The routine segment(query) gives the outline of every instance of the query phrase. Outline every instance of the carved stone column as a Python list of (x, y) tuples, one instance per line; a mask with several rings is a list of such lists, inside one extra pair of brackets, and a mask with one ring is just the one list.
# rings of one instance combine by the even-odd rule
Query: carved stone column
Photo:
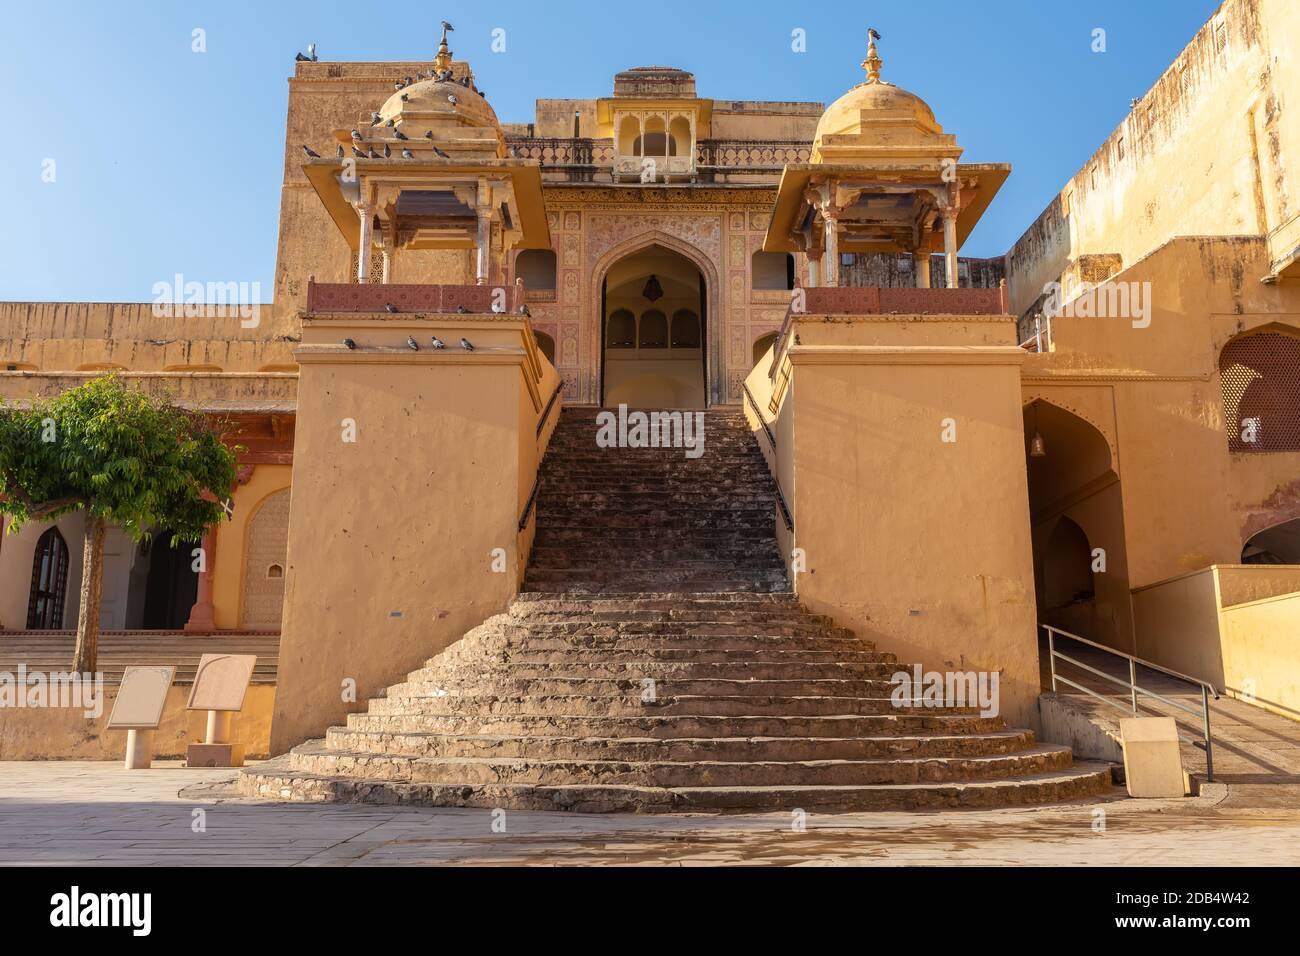
[(947, 280), (947, 288), (959, 288), (956, 228), (957, 210), (955, 205), (950, 204), (943, 209), (943, 219)]

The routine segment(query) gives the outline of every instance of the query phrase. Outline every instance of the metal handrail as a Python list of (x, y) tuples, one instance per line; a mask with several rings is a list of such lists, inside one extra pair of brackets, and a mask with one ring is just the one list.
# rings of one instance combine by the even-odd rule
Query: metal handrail
[[(742, 390), (763, 429), (775, 457), (776, 449), (776, 441), (770, 427), (764, 418), (755, 398), (746, 383), (742, 382)], [(772, 477), (776, 499), (783, 522), (789, 533), (793, 531), (793, 520), (781, 489), (779, 481), (774, 473)]]
[[(1195, 716), (1199, 714), (1195, 708), (1137, 685), (1136, 669), (1139, 665), (1197, 686), (1201, 693), (1201, 707), (1200, 712), (1207, 767), (1207, 780), (1213, 783), (1212, 741), (1210, 727), (1209, 695), (1220, 698), (1219, 692), (1211, 683), (1084, 638), (1048, 624), (1039, 624), (1047, 634), (1049, 647), (1049, 663), (1053, 693), (1057, 691), (1057, 683), (1063, 683), (1116, 708), (1136, 715), (1138, 711), (1138, 694), (1142, 693)], [(1129, 664), (1129, 678), (1127, 682), (1057, 650), (1055, 644), (1056, 634), (1126, 660)], [(1056, 662), (1058, 658), (1128, 690), (1130, 702), (1127, 707), (1095, 691), (1057, 673)], [(1196, 740), (1179, 734), (1179, 739), (1194, 745)]]
[(536, 426), (536, 436), (540, 437), (546, 423), (556, 402), (559, 398), (564, 388), (564, 382), (560, 381), (557, 385), (548, 402)]

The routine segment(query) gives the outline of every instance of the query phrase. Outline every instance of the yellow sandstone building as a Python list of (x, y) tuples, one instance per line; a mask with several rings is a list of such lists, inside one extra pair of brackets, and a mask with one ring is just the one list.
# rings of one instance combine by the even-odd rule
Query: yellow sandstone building
[[(108, 371), (226, 420), (243, 465), (230, 518), (204, 540), (205, 569), (191, 571), (191, 550), (110, 534), (101, 626), (134, 654), (145, 639), (204, 650), (266, 640), (277, 662), (237, 726), (251, 752), (296, 753), (248, 780), (250, 794), (593, 809), (769, 806), (732, 788), (810, 787), (770, 804), (877, 806), (894, 764), (822, 779), (807, 762), (862, 754), (881, 733), (900, 734), (918, 761), (896, 806), (934, 806), (939, 784), (995, 781), (968, 802), (1025, 802), (1097, 792), (1098, 772), (1013, 733), (1038, 727), (1041, 623), (1195, 676), (1282, 715), (1300, 714), (1300, 112), (1300, 9), (1286, 0), (1228, 0), (1004, 257), (968, 260), (958, 253), (1012, 168), (963, 162), (960, 134), (941, 125), (942, 109), (897, 86), (874, 39), (859, 83), (830, 104), (711, 100), (687, 71), (654, 65), (625, 70), (598, 99), (540, 99), (531, 123), (503, 123), (444, 37), (432, 62), (299, 62), (291, 76), (274, 304), (255, 309), (145, 304), (0, 303), (0, 394), (13, 401), (52, 393)], [(0, 659), (31, 658), (75, 623), (82, 528), (75, 514), (0, 542)], [(885, 680), (897, 660), (936, 670), (1000, 675), (1000, 727), (963, 713), (948, 730), (982, 743), (950, 752), (898, 723), (871, 725), (870, 687), (831, 692), (831, 682)], [(705, 414), (704, 453), (697, 465), (677, 447), (597, 449), (597, 411), (622, 407)], [(771, 780), (727, 747), (735, 736), (804, 741), (764, 756)], [(681, 623), (705, 656), (690, 663), (665, 624), (663, 648), (640, 648), (645, 620)], [(113, 753), (96, 732), (67, 745), (30, 726), (46, 754)], [(825, 641), (780, 669), (759, 647), (775, 639)], [(684, 742), (701, 740), (734, 772), (685, 770)], [(668, 685), (653, 721), (625, 699), (654, 678)], [(771, 683), (761, 703), (736, 704), (744, 677)], [(546, 642), (582, 634), (572, 661)], [(572, 741), (611, 740), (598, 759)], [(859, 720), (819, 736), (812, 722)], [(24, 755), (12, 722), (0, 744)]]

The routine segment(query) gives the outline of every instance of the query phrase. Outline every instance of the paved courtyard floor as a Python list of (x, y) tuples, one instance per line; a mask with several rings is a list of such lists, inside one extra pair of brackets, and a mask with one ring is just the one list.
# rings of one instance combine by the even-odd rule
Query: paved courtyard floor
[[(190, 770), (164, 761), (148, 772), (127, 772), (114, 762), (0, 762), (0, 865), (578, 865), (905, 865), (909, 864), (1122, 866), (1127, 865), (1300, 865), (1300, 788), (1289, 785), (1206, 786), (1200, 797), (1176, 801), (1134, 801), (1118, 790), (1103, 802), (1027, 809), (831, 815), (810, 813), (801, 831), (788, 814), (656, 816), (578, 814), (477, 810), (259, 803), (232, 799), (223, 783), (233, 776), (230, 770)], [(178, 796), (182, 788), (202, 799)]]

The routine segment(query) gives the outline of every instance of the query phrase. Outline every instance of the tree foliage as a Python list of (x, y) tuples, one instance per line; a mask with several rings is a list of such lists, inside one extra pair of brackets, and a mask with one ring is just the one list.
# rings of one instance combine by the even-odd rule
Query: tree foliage
[(236, 483), (236, 459), (207, 417), (127, 387), (116, 375), (108, 375), (23, 408), (0, 409), (0, 495), (13, 532), (32, 519), (51, 519), (82, 508), (91, 516), (118, 525), (138, 540), (157, 526), (172, 531), (172, 544), (200, 540), (207, 529), (225, 516), (221, 503)]

